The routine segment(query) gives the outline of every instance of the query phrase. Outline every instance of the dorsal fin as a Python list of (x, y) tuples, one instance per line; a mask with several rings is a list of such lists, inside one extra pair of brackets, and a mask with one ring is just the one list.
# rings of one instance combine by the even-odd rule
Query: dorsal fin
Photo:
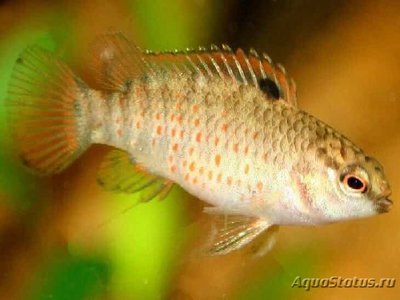
[(100, 87), (106, 90), (124, 92), (129, 88), (130, 84), (134, 78), (146, 72), (146, 65), (143, 59), (142, 51), (133, 44), (121, 33), (114, 33), (112, 34), (106, 34), (98, 36), (96, 40), (92, 44), (91, 63), (95, 78)]
[(229, 78), (245, 85), (251, 85), (261, 89), (266, 95), (268, 99), (275, 100), (282, 99), (296, 106), (296, 91), (294, 83), (287, 75), (283, 67), (279, 65), (274, 65), (266, 54), (260, 55), (252, 48), (247, 55), (241, 48), (234, 53), (228, 45), (222, 45), (222, 49), (214, 45), (209, 49), (202, 47), (196, 50), (187, 49), (183, 51), (168, 51), (158, 52), (146, 51), (142, 52), (121, 34), (102, 35), (95, 43), (95, 68), (104, 88), (116, 90), (126, 90), (125, 86), (141, 73), (147, 76), (152, 76), (163, 70), (174, 71), (184, 74), (189, 73), (207, 77), (218, 77), (224, 79)]
[[(156, 65), (161, 65), (167, 68), (172, 65), (183, 72), (197, 73), (203, 76), (226, 78), (227, 77), (240, 82), (246, 85), (251, 85), (261, 89), (265, 92), (268, 98), (275, 100), (282, 99), (295, 106), (297, 106), (295, 83), (287, 75), (285, 70), (280, 64), (276, 65), (272, 64), (271, 60), (265, 53), (260, 57), (254, 49), (251, 49), (248, 55), (241, 49), (238, 49), (235, 54), (228, 45), (222, 45), (222, 49), (212, 44), (211, 50), (201, 47), (196, 50), (187, 49), (183, 51), (146, 52), (147, 59)], [(269, 89), (263, 90), (263, 86), (259, 84), (268, 79), (270, 83), (275, 84), (278, 91), (278, 95), (270, 94)]]

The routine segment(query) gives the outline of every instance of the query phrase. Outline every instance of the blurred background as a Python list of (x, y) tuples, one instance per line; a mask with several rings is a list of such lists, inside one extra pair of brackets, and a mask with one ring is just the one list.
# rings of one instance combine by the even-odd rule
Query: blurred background
[[(10, 0), (0, 2), (0, 281), (0, 299), (307, 299), (400, 299), (400, 282), (393, 288), (317, 288), (310, 291), (291, 287), (295, 277), (343, 277), (400, 278), (400, 213), (396, 202), (400, 197), (400, 39), (400, 1), (290, 0), (261, 1), (231, 0), (218, 1), (206, 0), (84, 0), (78, 1)], [(99, 33), (121, 31), (141, 47), (155, 50), (178, 49), (202, 45), (228, 43), (234, 48), (241, 47), (246, 50), (252, 47), (269, 54), (275, 62), (282, 63), (297, 83), (300, 107), (338, 129), (383, 163), (393, 190), (394, 209), (390, 213), (371, 218), (317, 227), (284, 227), (279, 231), (277, 246), (265, 257), (255, 258), (248, 249), (220, 257), (207, 257), (195, 254), (199, 241), (207, 237), (206, 217), (201, 214), (203, 203), (176, 187), (166, 200), (135, 206), (135, 197), (102, 191), (96, 184), (96, 173), (102, 158), (111, 149), (98, 146), (93, 147), (65, 172), (50, 178), (34, 177), (22, 168), (14, 157), (7, 134), (3, 101), (6, 95), (8, 78), (19, 52), (29, 44), (37, 44), (58, 53), (87, 82), (94, 83), (88, 65), (87, 46)]]

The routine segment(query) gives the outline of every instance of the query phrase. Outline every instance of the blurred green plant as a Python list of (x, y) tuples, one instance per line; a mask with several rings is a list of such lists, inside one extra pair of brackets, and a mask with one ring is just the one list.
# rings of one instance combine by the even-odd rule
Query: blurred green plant
[(4, 101), (7, 95), (7, 87), (12, 70), (19, 53), (29, 44), (34, 43), (48, 49), (54, 49), (55, 44), (52, 36), (46, 31), (35, 29), (31, 30), (23, 27), (16, 29), (0, 41), (0, 137), (0, 189), (5, 195), (9, 205), (15, 206), (16, 209), (26, 209), (30, 206), (31, 202), (35, 200), (35, 193), (32, 194), (32, 187), (35, 183), (35, 178), (25, 172), (15, 160), (11, 159), (12, 155), (10, 147), (10, 143), (6, 121), (6, 109)]
[(302, 289), (292, 288), (292, 284), (296, 276), (309, 277), (316, 277), (317, 270), (316, 270), (315, 266), (319, 265), (319, 254), (321, 249), (311, 248), (306, 248), (304, 249), (291, 249), (275, 257), (281, 267), (277, 271), (270, 273), (266, 276), (262, 276), (250, 284), (237, 295), (236, 299), (256, 300), (259, 299), (274, 299), (278, 300), (283, 299), (298, 299), (300, 293), (302, 297), (306, 292)]
[(40, 271), (36, 276), (36, 280), (33, 280), (33, 285), (32, 290), (28, 292), (27, 300), (44, 300), (48, 299), (57, 300), (67, 300), (94, 299), (106, 294), (108, 283), (110, 276), (110, 266), (103, 261), (90, 258), (80, 257), (80, 258), (63, 255), (58, 257), (50, 259), (47, 263), (43, 265)]

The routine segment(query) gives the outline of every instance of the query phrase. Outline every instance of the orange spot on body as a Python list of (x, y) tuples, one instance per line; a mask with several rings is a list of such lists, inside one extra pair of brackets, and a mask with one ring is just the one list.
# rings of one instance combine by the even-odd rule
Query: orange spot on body
[(208, 179), (211, 181), (213, 177), (213, 173), (214, 172), (210, 171), (208, 173)]
[(176, 166), (174, 165), (172, 165), (170, 169), (172, 173), (176, 173)]
[(122, 137), (122, 132), (123, 134), (122, 129), (118, 129), (117, 131), (117, 135), (120, 137)]
[(219, 143), (219, 139), (217, 136), (214, 141), (215, 146), (217, 146)]
[(183, 167), (186, 167), (187, 163), (187, 161), (185, 159), (183, 162)]
[(244, 150), (244, 154), (247, 155), (249, 150), (249, 148), (247, 145)]
[(195, 168), (195, 164), (196, 163), (192, 162), (189, 167), (190, 171), (194, 172)]
[(184, 130), (181, 130), (180, 133), (180, 138), (183, 139), (184, 135)]
[(182, 115), (178, 115), (177, 118), (177, 122), (180, 124), (182, 124), (183, 120), (183, 116)]
[(222, 117), (226, 117), (227, 116), (227, 112), (225, 111), (224, 110), (221, 114)]
[(201, 142), (202, 135), (199, 131), (199, 133), (197, 133), (196, 137), (196, 141), (199, 142)]
[(172, 148), (172, 149), (175, 153), (178, 149), (178, 144), (175, 143)]
[(162, 126), (157, 126), (157, 130), (156, 131), (158, 135), (161, 135), (162, 133)]
[(200, 125), (200, 121), (201, 120), (197, 119), (194, 121), (194, 125), (197, 127)]
[(235, 153), (238, 153), (239, 148), (239, 144), (237, 143), (236, 142), (233, 146), (233, 149)]
[(193, 178), (192, 182), (193, 184), (197, 184), (197, 178), (195, 178), (197, 177)]
[(268, 157), (267, 153), (264, 153), (263, 158), (266, 163), (268, 159)]
[(217, 182), (221, 182), (222, 178), (222, 173), (219, 173), (217, 177)]
[(173, 122), (175, 117), (175, 115), (173, 114), (171, 114), (171, 119), (170, 117), (171, 121), (172, 122)]
[(204, 168), (202, 167), (200, 167), (199, 172), (200, 175), (203, 175), (204, 171)]
[(246, 164), (245, 169), (244, 171), (246, 175), (249, 173), (249, 166), (250, 165)]
[(228, 128), (228, 124), (226, 123), (225, 122), (222, 126), (222, 130), (225, 132), (226, 132)]
[(152, 146), (155, 146), (155, 139), (153, 137), (152, 142)]
[(193, 105), (192, 109), (194, 113), (197, 113), (199, 110), (199, 106), (195, 104), (196, 105)]
[(136, 128), (139, 129), (141, 128), (141, 125), (139, 121), (137, 121), (136, 124)]
[(161, 119), (161, 114), (159, 113), (156, 114), (156, 119), (159, 120)]
[(171, 131), (171, 136), (174, 137), (175, 137), (176, 133), (176, 129), (174, 127)]
[(258, 191), (261, 192), (263, 188), (263, 183), (262, 182), (258, 182), (256, 186)]
[(259, 134), (259, 132), (255, 132), (253, 135), (253, 139), (257, 139), (257, 138)]
[(122, 108), (123, 108), (124, 104), (124, 98), (122, 97), (120, 97), (118, 103), (119, 107)]
[(122, 118), (120, 117), (119, 116), (116, 120), (117, 125), (118, 124), (121, 124), (122, 122)]
[(232, 177), (230, 176), (227, 177), (227, 182), (228, 186), (231, 186), (232, 184)]
[(177, 109), (175, 110), (180, 110), (181, 108), (181, 103), (179, 102), (177, 102), (175, 108)]
[(140, 114), (141, 117), (144, 117), (144, 111), (141, 111)]
[(194, 151), (194, 148), (192, 147), (190, 147), (189, 151), (189, 155), (192, 155)]
[(218, 153), (215, 157), (215, 162), (216, 166), (219, 166), (220, 165), (221, 157)]
[(168, 156), (168, 161), (171, 162), (173, 161), (173, 156), (171, 155)]
[(189, 181), (189, 174), (186, 174), (184, 178), (185, 181)]
[(134, 90), (137, 97), (141, 96), (141, 93), (142, 91), (140, 87), (136, 87), (135, 90)]

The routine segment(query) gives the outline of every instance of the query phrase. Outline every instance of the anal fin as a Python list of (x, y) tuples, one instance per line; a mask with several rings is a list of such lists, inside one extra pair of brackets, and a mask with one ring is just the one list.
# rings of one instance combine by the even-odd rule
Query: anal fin
[(132, 157), (127, 152), (120, 150), (113, 150), (108, 154), (107, 154), (100, 168), (97, 178), (98, 183), (105, 189), (111, 191), (123, 193), (135, 193), (140, 192), (140, 202), (146, 202), (155, 198), (164, 199), (168, 194), (173, 185), (173, 182), (167, 179), (149, 173), (136, 164)]
[[(224, 255), (236, 250), (240, 249), (247, 245), (263, 232), (268, 229), (271, 225), (268, 221), (263, 219), (238, 215), (215, 215), (215, 222), (208, 243), (208, 248), (207, 252), (211, 255)], [(205, 211), (214, 215), (213, 207), (205, 210)], [(220, 210), (217, 207), (216, 212)]]

